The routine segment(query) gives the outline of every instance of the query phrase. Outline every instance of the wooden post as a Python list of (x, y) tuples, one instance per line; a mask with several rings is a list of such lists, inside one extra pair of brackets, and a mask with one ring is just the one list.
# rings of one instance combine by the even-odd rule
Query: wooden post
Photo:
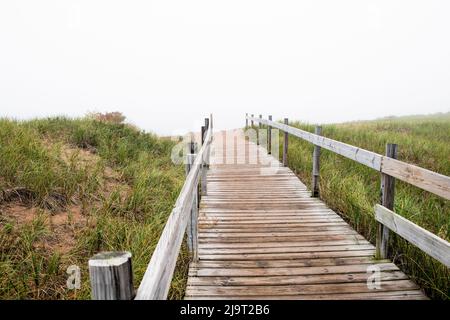
[[(207, 184), (206, 180), (207, 168), (205, 158), (205, 154), (203, 154), (203, 157), (201, 163), (200, 176), (201, 174), (201, 196), (207, 195)], [(205, 142), (205, 140), (206, 126), (202, 126), (202, 146)], [(207, 124), (205, 118), (205, 125)]]
[[(192, 239), (192, 256), (194, 261), (198, 261), (198, 212), (199, 208), (198, 203), (199, 205), (198, 196), (198, 188), (196, 188), (194, 192), (192, 209), (191, 210), (191, 215), (190, 224)], [(195, 156), (195, 155), (194, 155), (193, 160), (194, 162)]]
[(254, 119), (254, 114), (251, 114), (251, 119), (252, 117), (251, 122), (251, 126), (253, 129), (254, 126), (254, 122), (253, 117)]
[(262, 127), (261, 119), (262, 121), (262, 116), (260, 113), (259, 117), (260, 121), (259, 122), (259, 129), (263, 128)]
[(211, 112), (210, 117), (210, 127), (212, 130), (213, 126), (213, 115)]
[(205, 130), (208, 130), (209, 129), (209, 125), (210, 119), (209, 118), (205, 118)]
[(185, 167), (185, 171), (186, 177), (189, 173), (191, 168), (192, 163), (189, 162), (189, 155), (195, 153), (195, 144), (192, 140), (193, 138), (191, 137), (191, 142), (188, 142), (187, 145), (187, 150)]
[(204, 142), (206, 129), (205, 126), (202, 126), (201, 129), (201, 144), (203, 145)]
[(132, 258), (131, 252), (104, 252), (96, 255), (89, 260), (89, 270), (92, 293), (91, 294), (93, 300), (132, 300), (135, 296), (135, 292), (133, 284), (133, 278), (131, 256)]
[[(191, 254), (195, 260), (199, 258), (197, 253), (198, 249), (198, 228), (197, 224), (198, 218), (198, 188), (194, 193), (190, 218), (188, 221), (187, 230), (187, 239), (188, 249)], [(190, 144), (190, 151), (191, 153), (187, 155), (187, 170), (186, 175), (188, 175), (191, 169), (196, 157), (195, 153), (195, 146), (192, 141)]]
[[(381, 205), (391, 210), (395, 209), (394, 208), (395, 184), (395, 178), (386, 174), (382, 173), (381, 176)], [(389, 229), (385, 226), (379, 222), (378, 229), (376, 245), (376, 252), (377, 258), (382, 259), (386, 259), (388, 256), (388, 251)], [(386, 157), (397, 159), (398, 149), (398, 145), (387, 143), (386, 146)]]
[[(288, 132), (285, 131), (284, 133), (284, 137), (283, 154), (283, 164), (286, 168), (288, 165), (288, 157), (287, 159), (288, 153)], [(284, 124), (287, 125), (288, 125), (288, 118), (285, 118), (284, 120)]]
[[(317, 146), (314, 146), (313, 157), (313, 162), (312, 183), (312, 197), (319, 197), (319, 186), (320, 164), (320, 157), (321, 147)], [(316, 126), (315, 129), (315, 134), (317, 135), (321, 135), (322, 133), (322, 127), (320, 126)]]
[[(260, 133), (262, 125), (260, 120), (258, 124), (258, 129), (256, 131), (257, 145), (260, 145), (261, 144), (260, 137)], [(259, 115), (259, 118), (262, 119), (262, 115)]]
[[(185, 171), (187, 177), (189, 173), (195, 160), (195, 143), (192, 141), (188, 143), (188, 152), (186, 156), (186, 166)], [(189, 219), (188, 221), (187, 232), (187, 239), (188, 251), (192, 254), (194, 250), (193, 228), (191, 224), (191, 219)], [(191, 211), (191, 218), (194, 213), (194, 206)], [(197, 203), (197, 199), (195, 199), (194, 201), (195, 205)], [(197, 196), (196, 194), (195, 197)], [(195, 210), (197, 209), (196, 207)]]
[[(271, 154), (271, 152), (272, 146), (271, 148), (272, 142), (271, 131), (271, 127), (272, 126), (268, 125), (268, 129), (267, 136), (268, 141), (267, 146), (268, 154)], [(268, 118), (269, 121), (272, 121), (272, 115), (269, 115)]]
[(245, 129), (249, 128), (248, 127), (248, 120), (247, 116), (248, 118), (248, 113), (246, 113), (245, 125)]

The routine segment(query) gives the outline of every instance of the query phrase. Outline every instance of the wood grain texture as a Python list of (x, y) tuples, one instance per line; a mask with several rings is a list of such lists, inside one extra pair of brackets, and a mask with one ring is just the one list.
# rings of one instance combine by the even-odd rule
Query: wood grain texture
[(168, 219), (143, 278), (136, 295), (136, 300), (163, 300), (167, 298), (177, 259), (190, 216), (190, 215), (198, 187), (203, 160), (208, 147), (212, 140), (212, 130), (207, 130), (205, 136), (204, 142), (198, 153), (183, 186), (174, 208)]
[[(427, 299), (421, 290), (394, 264), (387, 260), (375, 260), (375, 247), (354, 230), (338, 215), (317, 198), (311, 198), (311, 193), (291, 170), (272, 158), (264, 147), (245, 140), (244, 133), (237, 135), (236, 143), (244, 150), (258, 154), (258, 163), (239, 162), (248, 158), (235, 151), (234, 143), (220, 143), (222, 150), (214, 155), (207, 177), (208, 195), (201, 199), (198, 228), (199, 260), (190, 264), (188, 284), (186, 290), (186, 299), (225, 299), (229, 300), (252, 299)], [(369, 289), (368, 284), (372, 276), (371, 267), (378, 267), (381, 289)], [(222, 154), (227, 154), (227, 163), (214, 163), (214, 156), (223, 159)]]
[(388, 209), (380, 205), (376, 205), (375, 210), (375, 219), (387, 227), (392, 231), (396, 233), (422, 250), (426, 253), (447, 266), (450, 267), (450, 243), (445, 240), (440, 238), (428, 231)]
[[(381, 177), (381, 204), (385, 207), (389, 209), (393, 210), (394, 206), (395, 194), (395, 178), (382, 172)], [(388, 257), (389, 241), (389, 229), (382, 224), (378, 224), (377, 236), (376, 243), (377, 253), (377, 257), (383, 259)], [(396, 144), (392, 144), (388, 143), (386, 146), (386, 157), (397, 159), (398, 147)]]
[(131, 257), (132, 257), (130, 252), (103, 252), (96, 255), (89, 260), (89, 270), (91, 286), (91, 294), (93, 300), (133, 300), (135, 293), (133, 283), (133, 277)]
[(450, 201), (450, 177), (410, 164), (394, 159), (383, 157), (382, 162), (382, 172), (420, 188), (440, 196)]
[[(313, 161), (312, 182), (312, 196), (315, 197), (319, 197), (319, 187), (320, 165), (320, 154), (321, 148), (318, 146), (314, 146), (313, 157)], [(322, 127), (320, 126), (316, 126), (315, 130), (315, 134), (317, 135), (321, 135), (322, 133)]]

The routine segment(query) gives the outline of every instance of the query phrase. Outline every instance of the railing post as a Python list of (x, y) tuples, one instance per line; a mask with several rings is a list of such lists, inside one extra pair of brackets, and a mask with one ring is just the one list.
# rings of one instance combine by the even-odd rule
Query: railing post
[[(258, 127), (256, 135), (257, 141), (257, 145), (260, 145), (261, 144), (260, 137), (261, 126), (262, 127), (261, 121), (259, 121), (258, 126)], [(261, 120), (262, 119), (262, 115), (259, 115), (259, 119)]]
[(202, 146), (204, 142), (206, 129), (205, 126), (202, 126), (201, 129), (201, 144)]
[[(194, 261), (198, 261), (198, 212), (199, 208), (198, 203), (199, 205), (198, 198), (198, 188), (195, 188), (194, 194), (193, 197), (193, 202), (191, 212), (191, 216), (190, 223), (192, 239), (192, 256)], [(192, 158), (194, 162), (195, 156), (195, 155)]]
[[(210, 148), (208, 145), (206, 152), (205, 150), (205, 155), (203, 164), (206, 169), (209, 169), (210, 155)], [(212, 121), (211, 119), (211, 123), (209, 118), (205, 118), (205, 131), (212, 130)], [(212, 118), (212, 115), (211, 116)], [(206, 135), (206, 132), (205, 133)], [(208, 141), (207, 142), (208, 144)]]
[(254, 126), (254, 122), (253, 117), (254, 119), (254, 114), (251, 114), (251, 119), (252, 117), (251, 122), (251, 126), (253, 129)]
[[(267, 130), (267, 137), (268, 141), (267, 146), (268, 154), (271, 154), (272, 145), (272, 141), (271, 132), (272, 129), (269, 123)], [(268, 118), (269, 121), (272, 121), (272, 115), (269, 115)]]
[[(194, 205), (196, 204), (198, 200), (197, 198), (197, 194), (195, 194), (193, 202), (193, 206), (191, 210), (191, 219), (188, 220), (187, 231), (187, 239), (188, 251), (192, 254), (194, 251), (194, 230), (193, 219), (197, 209)], [(185, 169), (186, 176), (188, 176), (193, 164), (195, 160), (195, 143), (192, 141), (188, 143), (188, 148), (187, 146), (188, 151), (186, 157), (186, 171)]]
[(247, 116), (248, 118), (248, 113), (246, 113), (245, 125), (245, 129), (249, 128), (248, 127), (248, 120)]
[[(312, 197), (319, 197), (319, 186), (320, 164), (320, 157), (321, 147), (317, 146), (314, 146), (313, 157), (313, 162), (312, 183)], [(317, 135), (321, 135), (322, 133), (322, 127), (320, 126), (316, 126), (315, 129), (315, 134)]]
[[(394, 210), (395, 181), (395, 178), (386, 174), (382, 173), (381, 176), (381, 205), (389, 209), (390, 210)], [(382, 259), (386, 259), (388, 256), (388, 251), (389, 229), (385, 226), (379, 222), (378, 229), (376, 245), (376, 252), (377, 258)], [(397, 159), (398, 149), (398, 145), (387, 143), (386, 146), (386, 157)]]
[[(205, 160), (205, 154), (202, 155), (201, 164), (201, 196), (203, 196), (207, 195), (207, 183), (206, 179), (207, 171), (207, 165)], [(205, 126), (202, 126), (202, 146), (205, 142), (205, 134), (207, 131), (207, 126), (209, 126), (209, 120), (205, 119)]]
[(195, 144), (193, 141), (193, 137), (191, 137), (191, 141), (187, 143), (187, 147), (185, 167), (185, 171), (186, 177), (189, 173), (192, 165), (189, 161), (189, 155), (195, 153)]
[(92, 300), (132, 300), (135, 296), (135, 292), (133, 282), (133, 277), (131, 257), (132, 257), (131, 252), (104, 252), (96, 255), (89, 260), (89, 269)]
[[(285, 131), (284, 134), (283, 155), (283, 166), (287, 167), (288, 165), (288, 157), (287, 159), (288, 153), (288, 132)], [(287, 125), (288, 125), (288, 118), (285, 118), (284, 120), (284, 124)]]

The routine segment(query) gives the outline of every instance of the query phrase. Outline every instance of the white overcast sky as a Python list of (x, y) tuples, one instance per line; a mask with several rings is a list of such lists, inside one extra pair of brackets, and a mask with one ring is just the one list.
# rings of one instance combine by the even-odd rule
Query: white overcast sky
[(0, 5), (0, 115), (22, 119), (61, 114), (72, 116), (84, 115), (88, 111), (122, 111), (131, 121), (144, 129), (163, 134), (174, 134), (198, 128), (206, 114), (214, 113), (216, 128), (231, 128), (244, 125), (244, 113), (271, 114), (277, 119), (285, 117), (316, 123), (336, 122), (385, 116), (450, 111), (450, 1), (424, 0), (420, 1), (316, 0), (307, 1), (295, 0), (201, 0), (118, 1), (108, 0), (1, 0)]

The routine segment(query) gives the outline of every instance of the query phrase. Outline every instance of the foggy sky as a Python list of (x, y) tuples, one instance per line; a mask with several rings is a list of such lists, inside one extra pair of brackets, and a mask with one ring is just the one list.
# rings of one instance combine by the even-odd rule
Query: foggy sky
[(316, 123), (326, 123), (386, 116), (450, 111), (450, 1), (377, 0), (331, 1), (199, 0), (123, 1), (101, 0), (26, 0), (5, 0), (0, 2), (0, 115), (22, 119), (53, 115), (81, 116), (90, 111), (122, 111), (129, 120), (142, 128), (161, 134), (176, 134), (199, 128), (204, 117), (213, 112), (217, 129), (243, 126), (245, 113), (272, 114), (276, 120), (285, 117)]

